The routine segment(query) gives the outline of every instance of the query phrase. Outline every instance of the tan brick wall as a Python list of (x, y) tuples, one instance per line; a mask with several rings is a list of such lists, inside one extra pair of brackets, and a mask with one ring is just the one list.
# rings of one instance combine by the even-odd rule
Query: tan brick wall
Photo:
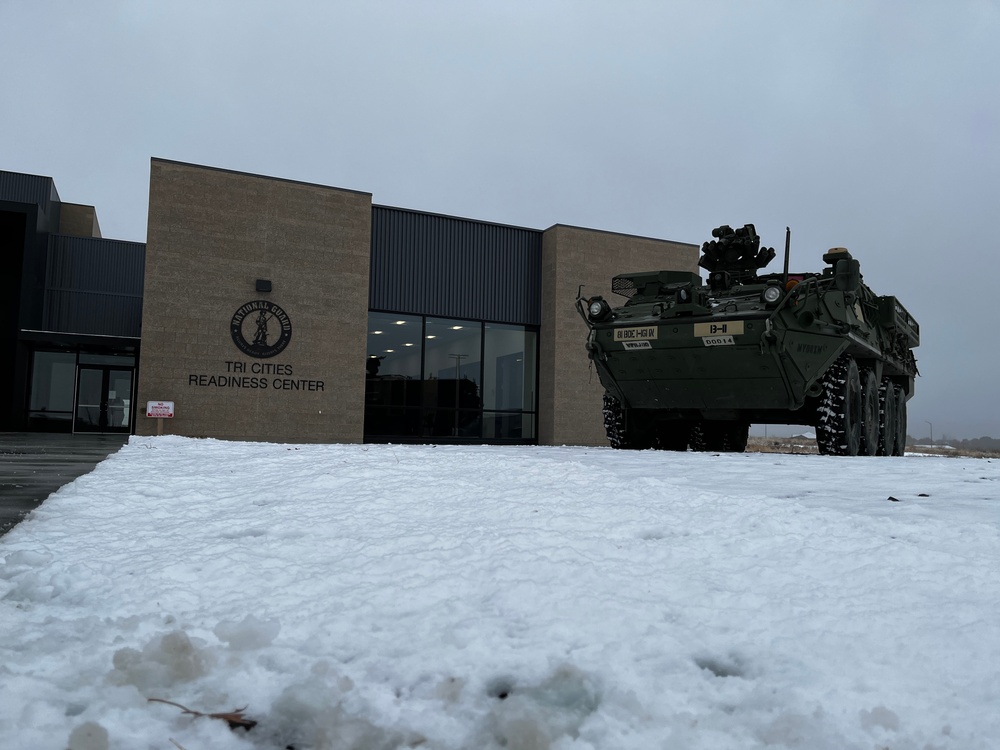
[(101, 238), (101, 232), (95, 207), (81, 204), (60, 203), (60, 212), (59, 233), (67, 235), (82, 237)]
[[(364, 391), (371, 218), (371, 194), (281, 180), (154, 159), (151, 169), (141, 356), (138, 386), (136, 434), (156, 434), (156, 420), (145, 418), (145, 403), (151, 400), (175, 401), (176, 417), (164, 422), (164, 433), (234, 439), (300, 442), (360, 442), (363, 437)], [(290, 343), (279, 355), (265, 359), (251, 357), (236, 348), (229, 329), (233, 315), (243, 304), (260, 299), (279, 305), (287, 314), (293, 327)], [(218, 385), (220, 378), (264, 378), (266, 389)], [(255, 292), (256, 279), (269, 279), (273, 285), (272, 293)], [(271, 321), (268, 338), (276, 340), (277, 324)], [(303, 390), (289, 390), (293, 382), (303, 384)]]
[(663, 270), (697, 271), (699, 247), (694, 245), (557, 225), (543, 233), (542, 266), (542, 303), (540, 337), (539, 444), (607, 445), (602, 416), (603, 389), (584, 349), (588, 329), (574, 307), (578, 287), (584, 284), (583, 297), (602, 295), (614, 305), (623, 304), (624, 298), (610, 292), (611, 279), (620, 273)]

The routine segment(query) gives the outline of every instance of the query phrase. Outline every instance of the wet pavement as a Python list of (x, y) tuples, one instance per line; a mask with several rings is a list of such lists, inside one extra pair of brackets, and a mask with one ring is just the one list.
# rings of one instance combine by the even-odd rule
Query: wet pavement
[(128, 439), (128, 435), (116, 434), (98, 434), (0, 433), (0, 537), (12, 528), (52, 493), (76, 478), (90, 472), (102, 460), (119, 449)]

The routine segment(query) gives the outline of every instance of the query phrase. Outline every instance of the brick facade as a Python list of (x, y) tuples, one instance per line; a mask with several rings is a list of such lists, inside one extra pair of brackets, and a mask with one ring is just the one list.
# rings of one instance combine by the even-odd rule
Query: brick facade
[(544, 232), (542, 256), (542, 305), (539, 361), (539, 444), (608, 445), (602, 418), (603, 389), (584, 349), (588, 329), (575, 308), (577, 292), (582, 283), (584, 297), (602, 296), (616, 306), (625, 300), (611, 293), (611, 279), (616, 275), (629, 272), (662, 270), (697, 271), (699, 249), (697, 245), (556, 225)]
[[(136, 421), (136, 434), (156, 434), (157, 422), (144, 416), (146, 401), (174, 401), (176, 416), (163, 422), (164, 432), (192, 436), (287, 442), (362, 442), (364, 434), (365, 376), (372, 210), (370, 194), (154, 159), (151, 166), (148, 233)], [(697, 271), (698, 246), (555, 224), (542, 233), (541, 319), (539, 342), (538, 443), (547, 444), (606, 445), (601, 409), (603, 391), (585, 353), (587, 329), (573, 305), (580, 285), (585, 296), (602, 295), (612, 300), (610, 279), (619, 273), (666, 269)], [(291, 323), (291, 338), (286, 348), (274, 357), (256, 358), (238, 348), (230, 331), (234, 316), (242, 307), (257, 300), (282, 309)], [(253, 309), (240, 326), (245, 350), (254, 336), (257, 311)], [(268, 343), (277, 341), (281, 321), (269, 314)], [(256, 292), (256, 280), (270, 280), (272, 292)]]
[[(137, 395), (136, 434), (156, 434), (156, 420), (144, 417), (146, 401), (174, 401), (177, 416), (164, 422), (164, 433), (235, 439), (306, 442), (361, 442), (363, 437), (365, 356), (372, 198), (369, 194), (153, 159), (151, 169), (141, 353)], [(269, 359), (249, 356), (236, 347), (230, 328), (235, 312), (256, 299), (281, 307), (291, 324), (291, 337), (285, 350)], [(280, 322), (272, 317), (267, 335), (272, 343), (278, 339)], [(253, 316), (242, 325), (243, 338), (253, 339)], [(256, 292), (257, 279), (271, 281), (271, 292)]]

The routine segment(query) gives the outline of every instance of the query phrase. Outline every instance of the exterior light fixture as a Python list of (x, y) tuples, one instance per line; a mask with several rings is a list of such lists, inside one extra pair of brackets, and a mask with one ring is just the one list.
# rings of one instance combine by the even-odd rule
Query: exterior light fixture
[(263, 279), (257, 279), (255, 283), (255, 289), (257, 292), (268, 293), (272, 291), (272, 284), (271, 280)]
[(587, 308), (589, 317), (593, 320), (598, 321), (607, 318), (611, 312), (611, 308), (608, 302), (599, 296), (591, 299), (588, 303)]
[(761, 298), (764, 303), (768, 305), (774, 305), (781, 299), (783, 291), (780, 285), (772, 284), (766, 287), (761, 294)]

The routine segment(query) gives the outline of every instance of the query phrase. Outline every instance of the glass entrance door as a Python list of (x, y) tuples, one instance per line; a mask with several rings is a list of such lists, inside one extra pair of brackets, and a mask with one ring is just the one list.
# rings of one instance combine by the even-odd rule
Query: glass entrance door
[(133, 371), (106, 367), (81, 365), (78, 369), (77, 389), (74, 426), (75, 432), (110, 432), (127, 433), (131, 431), (131, 406)]

